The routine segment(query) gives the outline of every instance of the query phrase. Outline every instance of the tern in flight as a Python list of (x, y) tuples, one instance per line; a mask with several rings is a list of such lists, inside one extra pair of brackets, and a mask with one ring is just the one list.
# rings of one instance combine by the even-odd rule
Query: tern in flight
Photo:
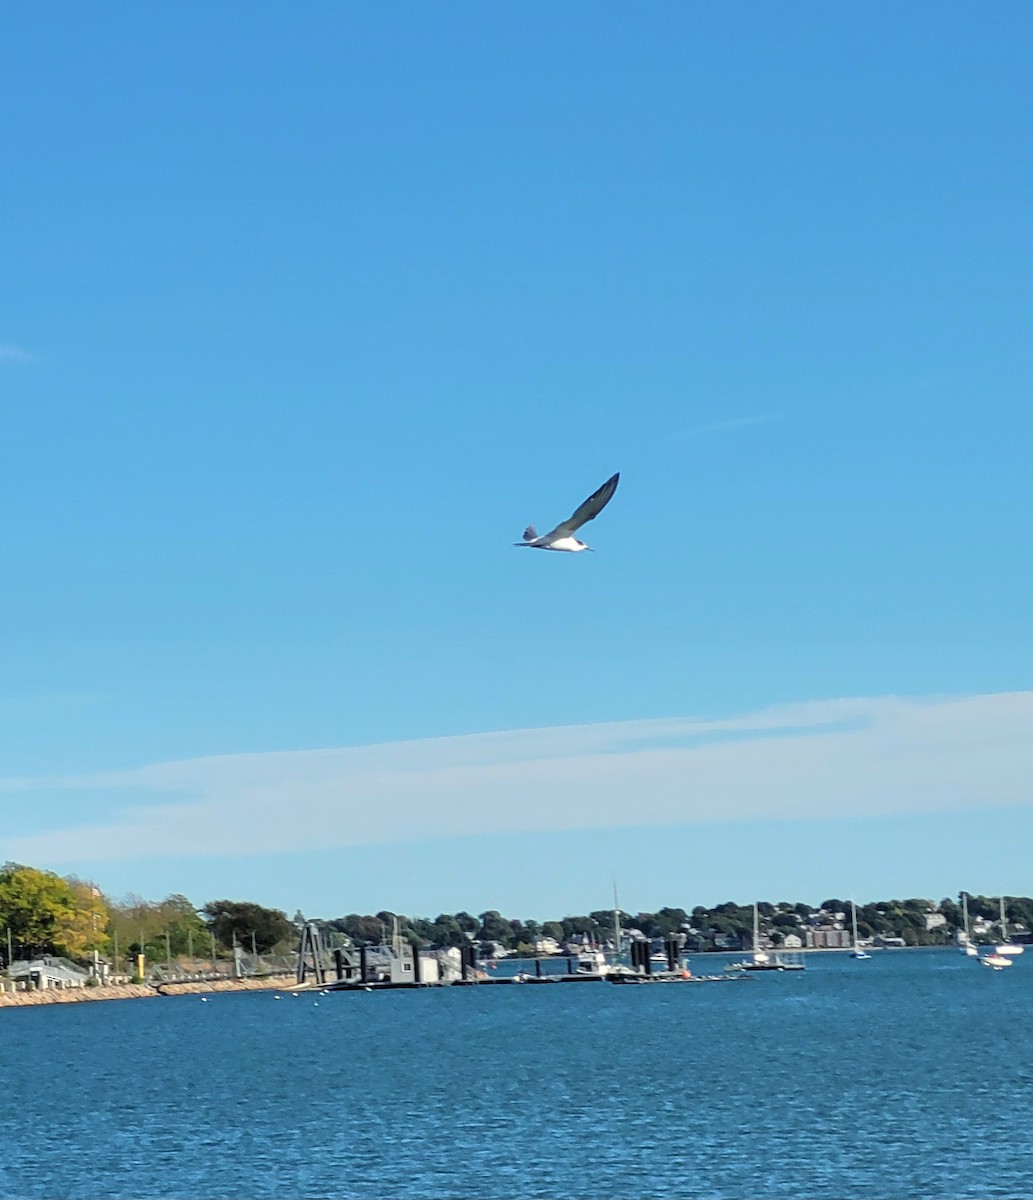
[(533, 525), (528, 526), (523, 535), (523, 541), (513, 545), (532, 548), (568, 552), (581, 552), (592, 548), (572, 535), (583, 525), (594, 519), (610, 500), (618, 487), (619, 471), (605, 482), (602, 486), (580, 505), (570, 518), (562, 522), (549, 532), (539, 536)]

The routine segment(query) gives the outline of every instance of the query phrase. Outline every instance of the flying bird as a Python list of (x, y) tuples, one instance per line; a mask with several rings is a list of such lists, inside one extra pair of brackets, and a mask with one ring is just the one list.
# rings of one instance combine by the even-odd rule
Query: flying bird
[(592, 548), (572, 535), (582, 526), (595, 518), (611, 499), (617, 488), (619, 477), (618, 471), (576, 509), (572, 516), (547, 533), (539, 536), (534, 526), (530, 525), (524, 530), (522, 542), (514, 543), (515, 546), (567, 552), (581, 552)]

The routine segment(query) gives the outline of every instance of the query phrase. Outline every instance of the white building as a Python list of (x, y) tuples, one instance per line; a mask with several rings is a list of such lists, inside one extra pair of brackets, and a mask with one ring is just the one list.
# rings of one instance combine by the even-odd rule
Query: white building
[(55, 957), (45, 957), (29, 962), (14, 962), (8, 970), (9, 977), (13, 979), (19, 987), (38, 990), (79, 988), (84, 987), (90, 975), (68, 960)]

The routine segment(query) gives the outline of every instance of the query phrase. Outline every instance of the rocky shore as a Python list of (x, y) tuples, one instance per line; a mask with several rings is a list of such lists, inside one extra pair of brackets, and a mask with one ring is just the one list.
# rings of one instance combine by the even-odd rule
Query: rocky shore
[(0, 993), (0, 1007), (17, 1007), (156, 997), (183, 994), (202, 994), (284, 989), (295, 985), (294, 976), (276, 976), (263, 978), (234, 980), (194, 981), (154, 985), (142, 984), (124, 984), (107, 986)]

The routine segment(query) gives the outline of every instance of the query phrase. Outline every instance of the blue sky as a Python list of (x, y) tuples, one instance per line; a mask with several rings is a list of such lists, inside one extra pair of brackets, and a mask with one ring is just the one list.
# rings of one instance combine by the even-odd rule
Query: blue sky
[[(57, 8), (6, 13), (0, 92), (5, 128), (0, 275), (0, 498), (4, 587), (0, 591), (0, 855), (95, 877), (111, 893), (236, 895), (325, 916), (384, 907), (428, 913), (495, 906), (532, 917), (605, 906), (615, 875), (626, 907), (769, 897), (1031, 891), (1027, 862), (1009, 848), (1032, 836), (1030, 697), (1031, 192), (1029, 6), (1000, 4), (363, 6), (339, 4)], [(523, 554), (510, 547), (527, 523), (559, 520), (616, 469), (618, 496), (586, 534), (595, 555)], [(672, 743), (661, 767), (640, 757), (652, 737)], [(972, 849), (981, 834), (1005, 846), (992, 864)]]

